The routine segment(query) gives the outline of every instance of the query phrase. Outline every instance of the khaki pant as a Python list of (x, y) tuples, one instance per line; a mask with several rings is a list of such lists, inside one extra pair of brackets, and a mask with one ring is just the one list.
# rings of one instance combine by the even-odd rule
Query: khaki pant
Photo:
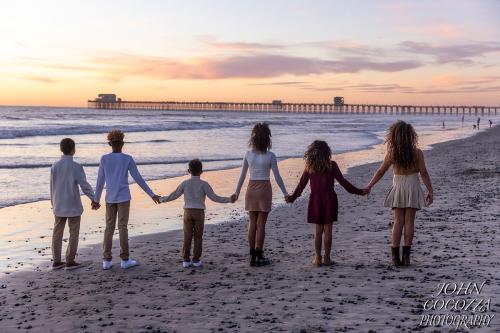
[(113, 237), (116, 225), (116, 221), (118, 218), (118, 225), (120, 244), (121, 251), (120, 252), (120, 256), (122, 260), (129, 260), (128, 229), (128, 225), (130, 206), (130, 201), (120, 203), (106, 203), (106, 226), (104, 234), (103, 251), (103, 259), (108, 261), (112, 260), (112, 252), (111, 254)]
[(203, 209), (184, 209), (184, 242), (182, 251), (183, 255), (183, 261), (190, 261), (190, 252), (192, 239), (194, 238), (193, 261), (195, 262), (199, 261), (202, 253), (202, 245), (204, 224), (205, 214)]
[(53, 231), (52, 244), (52, 250), (53, 260), (55, 264), (61, 262), (62, 240), (67, 219), (68, 221), (69, 232), (70, 236), (66, 253), (66, 263), (72, 263), (74, 262), (78, 246), (81, 216), (73, 217), (59, 217), (55, 216), (55, 222)]

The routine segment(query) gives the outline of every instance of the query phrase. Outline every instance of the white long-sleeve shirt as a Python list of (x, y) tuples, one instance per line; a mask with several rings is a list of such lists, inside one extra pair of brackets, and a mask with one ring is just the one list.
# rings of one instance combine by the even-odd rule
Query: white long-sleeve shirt
[(253, 150), (249, 150), (245, 155), (240, 177), (237, 185), (236, 194), (239, 195), (247, 173), (248, 169), (250, 169), (250, 180), (270, 180), (270, 170), (272, 170), (276, 181), (281, 190), (284, 195), (288, 194), (278, 168), (276, 155), (270, 151), (263, 153)]
[(182, 182), (173, 193), (167, 196), (162, 196), (160, 199), (161, 202), (165, 202), (172, 201), (178, 198), (184, 193), (184, 208), (189, 209), (205, 209), (205, 199), (207, 195), (212, 201), (220, 203), (230, 203), (230, 197), (222, 197), (215, 194), (211, 186), (205, 180), (201, 180), (199, 176), (191, 176), (191, 178)]
[(50, 191), (52, 208), (55, 216), (60, 217), (74, 217), (82, 215), (84, 209), (82, 205), (79, 186), (82, 192), (92, 200), (94, 196), (94, 192), (91, 185), (87, 182), (85, 173), (83, 167), (73, 160), (73, 156), (67, 155), (63, 155), (60, 160), (54, 163), (51, 168)]
[(122, 153), (110, 153), (102, 156), (99, 167), (96, 189), (94, 201), (99, 203), (105, 183), (106, 185), (106, 203), (121, 203), (131, 200), (128, 178), (129, 173), (138, 185), (152, 198), (155, 194), (146, 183), (139, 172), (132, 156)]

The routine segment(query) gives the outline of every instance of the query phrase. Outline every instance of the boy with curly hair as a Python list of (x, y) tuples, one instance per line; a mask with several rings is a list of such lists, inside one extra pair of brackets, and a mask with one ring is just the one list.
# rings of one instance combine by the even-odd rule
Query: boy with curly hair
[(107, 135), (108, 143), (112, 149), (111, 153), (102, 156), (99, 167), (97, 182), (94, 200), (92, 204), (93, 208), (97, 209), (104, 186), (106, 183), (106, 226), (104, 234), (103, 251), (103, 269), (106, 270), (112, 268), (112, 242), (117, 220), (118, 220), (118, 226), (121, 250), (120, 254), (121, 260), (121, 268), (126, 269), (137, 265), (137, 262), (129, 257), (128, 233), (128, 225), (131, 195), (129, 187), (128, 178), (129, 173), (136, 182), (152, 199), (155, 203), (159, 203), (159, 196), (154, 193), (146, 183), (139, 172), (136, 164), (132, 156), (122, 153), (122, 149), (124, 145), (124, 133), (119, 130), (113, 130)]

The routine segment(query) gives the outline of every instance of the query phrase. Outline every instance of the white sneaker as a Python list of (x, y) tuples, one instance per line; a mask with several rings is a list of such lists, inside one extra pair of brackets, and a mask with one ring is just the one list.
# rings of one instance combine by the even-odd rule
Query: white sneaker
[(111, 269), (113, 265), (112, 262), (113, 261), (109, 261), (105, 260), (104, 262), (103, 260), (103, 270), (107, 270)]
[(192, 266), (198, 268), (199, 268), (203, 266), (203, 262), (200, 260), (196, 262), (192, 262)]
[(191, 262), (189, 261), (183, 261), (182, 266), (184, 268), (189, 268), (191, 266)]
[(128, 259), (127, 261), (122, 260), (121, 263), (121, 268), (123, 269), (127, 269), (138, 265), (136, 261), (132, 259)]

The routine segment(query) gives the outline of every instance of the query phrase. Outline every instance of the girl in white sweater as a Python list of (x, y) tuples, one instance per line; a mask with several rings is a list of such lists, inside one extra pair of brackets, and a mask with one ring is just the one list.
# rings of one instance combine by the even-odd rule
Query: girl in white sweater
[(260, 266), (267, 265), (271, 262), (263, 256), (263, 248), (265, 236), (265, 225), (270, 211), (272, 207), (272, 189), (270, 181), (270, 171), (272, 170), (276, 181), (284, 196), (288, 197), (287, 191), (279, 172), (276, 157), (270, 150), (272, 144), (271, 139), (271, 132), (267, 123), (258, 123), (254, 126), (249, 143), (250, 150), (245, 155), (241, 173), (234, 196), (238, 198), (248, 170), (250, 170), (250, 178), (247, 189), (245, 199), (245, 208), (249, 213), (248, 239), (250, 250), (250, 266)]

